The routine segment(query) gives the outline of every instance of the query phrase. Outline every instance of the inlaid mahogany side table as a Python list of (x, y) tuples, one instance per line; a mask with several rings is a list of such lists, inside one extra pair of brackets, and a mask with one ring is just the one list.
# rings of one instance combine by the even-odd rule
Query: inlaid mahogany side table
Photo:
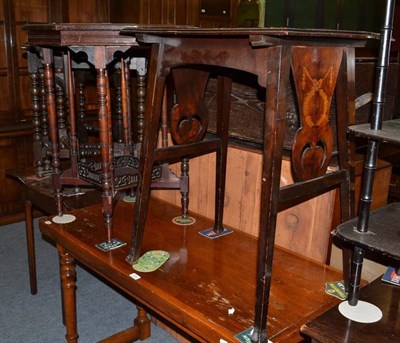
[[(151, 49), (148, 73), (148, 85), (143, 137), (139, 168), (139, 179), (131, 251), (127, 258), (129, 263), (135, 263), (140, 256), (149, 199), (152, 166), (155, 161), (174, 157), (195, 155), (217, 147), (217, 171), (215, 221), (213, 227), (216, 234), (223, 231), (223, 209), (226, 161), (226, 141), (229, 113), (230, 71), (238, 70), (257, 75), (260, 86), (264, 87), (266, 95), (264, 125), (263, 160), (260, 225), (258, 255), (257, 291), (252, 342), (268, 342), (267, 317), (269, 304), (276, 221), (277, 212), (334, 188), (341, 188), (341, 220), (346, 220), (353, 215), (351, 196), (351, 171), (348, 154), (349, 146), (346, 137), (348, 123), (354, 122), (355, 104), (354, 86), (355, 48), (365, 46), (367, 39), (377, 39), (379, 35), (370, 33), (324, 30), (302, 30), (282, 28), (226, 29), (176, 28), (171, 30), (154, 28), (134, 29), (126, 28), (122, 33), (134, 35), (139, 43)], [(280, 175), (286, 119), (286, 98), (291, 76), (296, 90), (300, 121), (300, 125), (291, 147), (291, 157), (296, 183), (280, 190)], [(177, 102), (171, 115), (171, 133), (177, 145), (156, 150), (156, 138), (165, 80), (170, 73), (173, 77), (177, 94)], [(204, 87), (211, 72), (219, 74), (220, 96), (217, 117), (217, 138), (204, 140), (204, 133), (207, 129), (207, 112), (203, 99)], [(326, 172), (333, 155), (333, 139), (337, 140), (339, 166), (337, 170)], [(336, 91), (336, 135), (329, 121), (331, 100)], [(189, 131), (190, 140), (185, 139)]]

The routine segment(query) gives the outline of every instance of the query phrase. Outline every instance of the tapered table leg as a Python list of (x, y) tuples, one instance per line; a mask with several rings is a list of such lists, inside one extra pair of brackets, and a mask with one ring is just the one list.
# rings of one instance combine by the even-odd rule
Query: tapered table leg
[(33, 230), (32, 206), (32, 202), (26, 199), (25, 204), (25, 211), (26, 231), (27, 245), (28, 261), (29, 267), (30, 287), (32, 295), (37, 294), (37, 283), (36, 268), (35, 249), (34, 234)]

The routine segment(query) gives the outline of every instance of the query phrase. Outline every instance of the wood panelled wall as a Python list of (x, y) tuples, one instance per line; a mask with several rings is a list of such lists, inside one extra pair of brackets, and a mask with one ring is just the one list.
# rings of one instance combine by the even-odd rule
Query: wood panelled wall
[(157, 1), (147, 0), (139, 0), (135, 1), (127, 0), (120, 0), (116, 1), (110, 1), (110, 21), (117, 23), (129, 23), (152, 24), (179, 25), (197, 25), (199, 18), (199, 0), (161, 0)]
[(110, 1), (113, 2), (112, 0), (68, 0), (64, 2), (63, 7), (64, 15), (62, 22), (81, 23), (110, 22), (110, 10), (109, 12)]
[(26, 40), (26, 36), (22, 29), (22, 25), (28, 22), (35, 23), (45, 23), (49, 21), (47, 6), (47, 0), (0, 0), (2, 38), (0, 50), (0, 125), (9, 125), (22, 122), (26, 122), (30, 117), (30, 82), (27, 70), (27, 63), (24, 50), (21, 48)]
[(110, 1), (110, 21), (118, 23), (162, 24), (169, 25), (190, 25), (206, 27), (233, 27), (236, 23), (236, 13), (239, 1), (237, 0), (216, 0), (212, 1), (196, 0), (161, 0), (157, 1), (151, 0), (139, 0), (135, 1), (127, 0), (120, 0), (116, 1)]
[(48, 0), (0, 0), (1, 35), (0, 48), (0, 185), (0, 224), (19, 219), (24, 209), (22, 200), (21, 187), (13, 180), (6, 178), (5, 171), (9, 169), (25, 168), (33, 164), (31, 118), (31, 106), (30, 81), (27, 68), (26, 54), (22, 47), (26, 41), (26, 35), (22, 28), (25, 23), (45, 23), (51, 20), (48, 4)]

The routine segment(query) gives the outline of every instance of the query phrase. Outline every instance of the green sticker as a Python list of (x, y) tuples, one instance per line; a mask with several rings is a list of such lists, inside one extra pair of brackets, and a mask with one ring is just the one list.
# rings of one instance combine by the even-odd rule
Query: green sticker
[(340, 299), (341, 300), (346, 300), (348, 295), (346, 291), (345, 290), (344, 282), (342, 281), (335, 281), (331, 282), (327, 282), (325, 285), (325, 292), (330, 295), (334, 296)]
[(191, 225), (195, 223), (197, 221), (192, 217), (188, 216), (184, 217), (182, 216), (178, 216), (174, 218), (173, 217), (172, 221), (174, 224), (181, 225)]
[(153, 250), (155, 251), (150, 251), (145, 253), (145, 254), (140, 257), (136, 264), (132, 265), (133, 269), (140, 272), (151, 272), (159, 268), (160, 267), (169, 259), (170, 255), (168, 252), (160, 250)]

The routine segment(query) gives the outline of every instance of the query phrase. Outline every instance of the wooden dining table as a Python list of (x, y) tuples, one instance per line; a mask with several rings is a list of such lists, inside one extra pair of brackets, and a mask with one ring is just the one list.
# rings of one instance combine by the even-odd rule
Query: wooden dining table
[[(149, 211), (143, 243), (143, 252), (158, 250), (167, 251), (171, 256), (158, 270), (149, 273), (135, 271), (126, 261), (129, 245), (106, 252), (99, 250), (96, 245), (104, 240), (101, 204), (71, 211), (76, 217), (76, 221), (66, 224), (56, 224), (49, 218), (41, 218), (39, 225), (42, 233), (56, 243), (60, 256), (60, 274), (62, 282), (67, 338), (67, 342), (76, 342), (78, 337), (76, 311), (76, 290), (79, 280), (75, 267), (78, 262), (108, 281), (136, 301), (139, 307), (164, 320), (175, 330), (192, 341), (209, 342), (237, 342), (236, 335), (252, 329), (256, 291), (255, 279), (257, 266), (257, 238), (237, 230), (219, 239), (210, 239), (200, 235), (199, 231), (212, 227), (214, 221), (193, 213), (196, 223), (187, 227), (173, 224), (172, 219), (181, 213), (179, 208), (157, 199), (152, 199), (149, 204)], [(342, 279), (338, 270), (278, 247), (275, 250), (274, 271), (272, 281), (270, 310), (268, 316), (268, 331), (273, 342), (299, 342), (303, 340), (299, 330), (301, 325), (336, 305), (339, 300), (325, 292), (325, 283)], [(115, 209), (115, 236), (127, 243), (132, 236), (131, 228), (134, 204), (120, 200)]]

